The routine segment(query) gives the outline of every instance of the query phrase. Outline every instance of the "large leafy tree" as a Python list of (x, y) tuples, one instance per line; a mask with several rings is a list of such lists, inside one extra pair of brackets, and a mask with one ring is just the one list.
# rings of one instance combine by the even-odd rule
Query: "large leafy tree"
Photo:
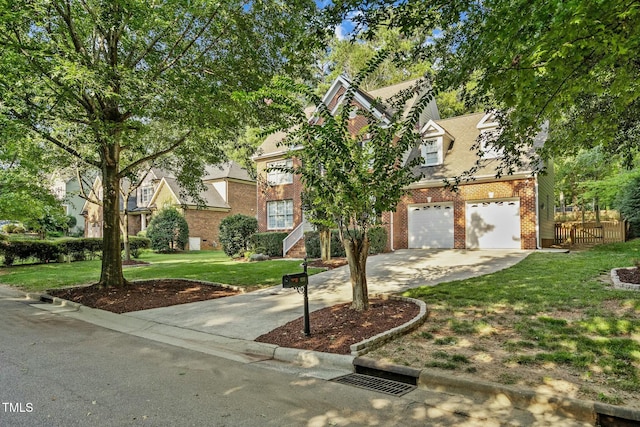
[[(499, 108), (503, 132), (496, 144), (504, 147), (506, 173), (521, 160), (544, 121), (549, 120), (551, 133), (542, 155), (555, 155), (601, 145), (610, 152), (631, 153), (639, 149), (640, 62), (637, 53), (640, 47), (640, 9), (636, 2), (623, 0), (600, 1), (460, 0), (401, 0), (337, 0), (327, 16), (336, 23), (356, 9), (357, 29), (370, 34), (387, 27), (400, 29), (403, 33), (423, 35), (422, 42), (416, 45), (414, 58), (428, 60), (437, 65), (436, 86), (442, 90), (464, 87), (466, 101)], [(470, 88), (464, 85), (477, 77), (477, 85)]]
[(298, 40), (316, 6), (312, 0), (284, 2), (261, 0), (246, 1), (224, 0), (218, 2), (167, 0), (160, 2), (136, 0), (0, 0), (0, 132), (8, 127), (35, 142), (43, 141), (99, 171), (103, 182), (104, 244), (100, 284), (107, 286), (125, 286), (120, 255), (119, 200), (121, 179), (142, 165), (172, 154), (168, 161), (186, 189), (197, 195), (199, 179), (206, 163), (217, 163), (225, 158), (226, 141), (233, 140), (245, 114), (231, 95), (235, 91), (260, 87), (275, 73), (290, 71), (300, 62), (305, 62), (305, 54), (292, 41)]
[[(290, 171), (300, 175), (304, 189), (305, 208), (315, 222), (329, 226), (337, 225), (349, 265), (352, 290), (352, 309), (361, 311), (369, 309), (366, 265), (369, 249), (369, 230), (379, 223), (382, 213), (394, 210), (407, 185), (416, 180), (412, 170), (416, 162), (406, 162), (405, 155), (408, 149), (416, 144), (419, 137), (416, 128), (420, 115), (433, 96), (427, 81), (418, 82), (413, 90), (408, 90), (389, 101), (393, 115), (382, 119), (363, 109), (357, 110), (367, 124), (357, 130), (349, 124), (354, 120), (354, 98), (362, 82), (387, 56), (380, 51), (355, 78), (344, 94), (338, 111), (333, 114), (311, 88), (286, 79), (277, 79), (270, 90), (258, 94), (257, 99), (267, 99), (269, 105), (285, 112), (290, 119), (287, 124), (289, 132), (284, 144), (303, 147), (290, 153), (300, 161)], [(308, 100), (317, 107), (314, 117), (310, 120), (305, 116), (300, 98)], [(410, 112), (403, 117), (404, 106), (416, 93), (420, 94)], [(373, 104), (380, 107), (379, 100)]]
[(43, 147), (25, 144), (20, 135), (16, 134), (11, 138), (2, 138), (0, 145), (0, 219), (19, 221), (29, 224), (38, 224), (46, 218), (63, 217), (63, 211), (60, 201), (56, 199), (47, 184), (47, 175), (51, 173), (50, 162), (51, 158)]

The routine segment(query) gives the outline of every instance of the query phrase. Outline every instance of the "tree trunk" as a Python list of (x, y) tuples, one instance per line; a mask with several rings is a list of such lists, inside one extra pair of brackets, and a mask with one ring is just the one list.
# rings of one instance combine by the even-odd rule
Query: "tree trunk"
[(104, 287), (122, 287), (127, 284), (122, 273), (122, 267), (120, 233), (120, 221), (119, 190), (120, 180), (118, 176), (118, 168), (116, 160), (111, 162), (105, 162), (102, 172), (103, 178), (103, 245), (102, 264), (100, 281), (100, 285)]
[(352, 288), (352, 304), (351, 308), (357, 311), (365, 311), (369, 309), (368, 290), (366, 274), (366, 263), (370, 245), (367, 233), (363, 233), (363, 235), (353, 239), (343, 237), (342, 241), (345, 248), (346, 255), (350, 271), (350, 277)]
[(331, 259), (331, 231), (328, 227), (327, 229), (323, 229), (319, 230), (319, 234), (321, 254), (321, 258), (323, 261), (327, 261)]

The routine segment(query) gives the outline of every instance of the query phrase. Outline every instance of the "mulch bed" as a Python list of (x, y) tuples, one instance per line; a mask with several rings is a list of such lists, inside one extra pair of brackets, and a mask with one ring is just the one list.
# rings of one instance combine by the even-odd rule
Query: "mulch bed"
[(311, 334), (308, 338), (303, 334), (304, 326), (302, 317), (257, 338), (257, 342), (269, 343), (284, 347), (340, 354), (351, 354), (350, 346), (401, 325), (415, 318), (419, 313), (419, 306), (411, 302), (394, 300), (370, 299), (370, 310), (360, 313), (350, 309), (350, 303), (336, 305), (310, 313), (309, 319)]
[(618, 269), (617, 272), (619, 278), (622, 282), (627, 283), (636, 284), (640, 284), (640, 269), (633, 267), (635, 268), (622, 269)]
[(239, 294), (241, 292), (226, 287), (189, 281), (169, 279), (134, 282), (124, 288), (104, 288), (94, 284), (89, 286), (51, 290), (47, 293), (52, 296), (79, 303), (89, 307), (96, 308), (119, 314), (129, 312), (169, 306), (230, 296)]

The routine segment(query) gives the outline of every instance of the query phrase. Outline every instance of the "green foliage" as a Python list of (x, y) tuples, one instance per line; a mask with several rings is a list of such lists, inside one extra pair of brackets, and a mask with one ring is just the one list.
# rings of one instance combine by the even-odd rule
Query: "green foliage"
[[(378, 221), (379, 214), (395, 209), (407, 186), (415, 180), (413, 169), (420, 161), (420, 157), (406, 162), (405, 153), (416, 144), (419, 137), (416, 128), (433, 95), (428, 82), (420, 81), (391, 100), (385, 100), (392, 108), (383, 121), (372, 111), (360, 108), (354, 113), (367, 124), (354, 130), (350, 124), (354, 110), (354, 100), (364, 79), (373, 73), (388, 56), (388, 52), (380, 51), (369, 61), (367, 65), (347, 87), (337, 110), (331, 109), (314, 93), (313, 89), (286, 78), (273, 79), (272, 87), (254, 95), (257, 100), (271, 99), (270, 107), (288, 114), (285, 130), (290, 130), (283, 145), (304, 147), (290, 153), (301, 161), (290, 172), (300, 175), (305, 191), (305, 209), (319, 226), (330, 227), (337, 225), (352, 272), (351, 276), (354, 299), (352, 307), (360, 311), (368, 309), (365, 267), (369, 247), (368, 232)], [(313, 121), (306, 117), (300, 98), (316, 106)], [(406, 104), (413, 98), (417, 98), (410, 111), (405, 115)], [(379, 107), (380, 99), (373, 102), (374, 109)]]
[(6, 224), (2, 227), (2, 231), (9, 234), (16, 234), (25, 233), (26, 229), (20, 224), (14, 223), (9, 223), (11, 224)]
[(152, 249), (158, 252), (169, 252), (179, 250), (183, 250), (188, 242), (189, 231), (186, 219), (174, 207), (168, 207), (159, 211), (151, 220), (147, 229), (147, 236), (150, 240)]
[[(320, 237), (319, 232), (315, 231), (306, 232), (304, 237), (305, 241), (305, 249), (308, 258), (320, 258), (321, 254), (320, 243)], [(344, 247), (340, 239), (338, 230), (331, 230), (331, 240), (330, 244), (331, 252), (331, 257), (345, 257), (345, 252)]]
[(129, 243), (131, 254), (134, 258), (139, 258), (143, 249), (151, 249), (151, 240), (143, 236), (129, 236)]
[(640, 237), (640, 175), (636, 175), (622, 190), (616, 202), (617, 208), (625, 219), (629, 222), (631, 234), (634, 237)]
[(398, 29), (382, 29), (370, 39), (358, 38), (351, 40), (334, 37), (331, 42), (324, 61), (324, 68), (327, 74), (323, 77), (324, 84), (319, 84), (318, 93), (323, 95), (331, 84), (338, 76), (345, 75), (352, 80), (367, 67), (369, 62), (373, 59), (378, 51), (384, 49), (395, 52), (395, 56), (386, 58), (377, 68), (363, 79), (361, 88), (370, 90), (422, 77), (430, 72), (429, 64), (424, 62), (407, 63), (401, 59), (411, 55), (412, 46), (418, 39), (417, 37), (401, 33)]
[[(466, 103), (501, 109), (499, 117), (504, 129), (496, 145), (504, 148), (505, 174), (522, 163), (522, 156), (531, 149), (533, 136), (538, 133), (543, 122), (548, 119), (551, 135), (541, 155), (575, 154), (579, 148), (589, 148), (603, 144), (607, 152), (632, 155), (640, 149), (640, 69), (636, 64), (640, 37), (640, 8), (634, 3), (623, 0), (597, 2), (585, 0), (544, 2), (524, 0), (505, 1), (491, 0), (479, 2), (474, 0), (415, 2), (345, 0), (332, 4), (329, 15), (333, 23), (356, 11), (355, 22), (372, 37), (382, 29), (400, 29), (403, 34), (419, 34), (423, 36), (415, 46), (412, 57), (438, 64), (434, 81), (440, 91), (454, 90), (465, 87), (463, 98)], [(470, 88), (465, 85), (475, 79), (478, 85)]]
[(221, 222), (219, 228), (220, 231), (219, 236), (223, 250), (229, 257), (245, 251), (249, 249), (250, 241), (251, 236), (257, 232), (258, 228), (258, 223), (255, 217), (240, 214), (236, 214), (225, 217)]
[[(221, 2), (168, 0), (161, 4), (139, 0), (89, 1), (54, 4), (47, 0), (17, 1), (0, 0), (0, 94), (0, 136), (2, 141), (29, 140), (33, 147), (55, 147), (65, 163), (79, 162), (100, 171), (104, 192), (104, 256), (100, 283), (111, 287), (125, 284), (119, 260), (119, 182), (143, 165), (152, 163), (173, 171), (187, 194), (196, 199), (203, 187), (200, 180), (206, 165), (226, 160), (226, 155), (246, 125), (267, 118), (250, 115), (247, 106), (233, 98), (234, 91), (258, 89), (275, 74), (308, 75), (306, 65), (315, 43), (308, 28), (317, 8), (312, 0), (246, 2), (235, 0)], [(10, 206), (16, 209), (30, 202), (31, 190), (25, 193), (9, 192), (10, 204), (0, 203), (0, 209)], [(0, 199), (5, 186), (0, 181)]]
[[(94, 259), (101, 253), (102, 247), (102, 239), (98, 238), (69, 238), (52, 241), (50, 240), (32, 240), (18, 239), (9, 241), (5, 239), (0, 238), (0, 252), (4, 257), (4, 264), (8, 266), (13, 264), (17, 261), (24, 263), (35, 261), (35, 262), (46, 263), (53, 261), (57, 261), (61, 256), (69, 256), (71, 261), (83, 261), (87, 259)], [(145, 249), (150, 247), (150, 240), (145, 238), (135, 237), (130, 237), (131, 251), (135, 251), (139, 254), (140, 250)]]
[(283, 257), (283, 250), (282, 243), (289, 233), (283, 232), (266, 232), (264, 233), (256, 233), (251, 236), (251, 243), (254, 248), (260, 248), (262, 253), (271, 257)]
[(380, 226), (372, 227), (369, 231), (369, 236), (370, 243), (369, 254), (376, 254), (384, 252), (386, 247), (388, 237), (387, 232), (385, 228)]

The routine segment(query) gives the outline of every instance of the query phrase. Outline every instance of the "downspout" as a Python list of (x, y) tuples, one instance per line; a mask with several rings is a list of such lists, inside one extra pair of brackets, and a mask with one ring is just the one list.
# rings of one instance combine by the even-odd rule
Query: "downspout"
[(540, 209), (539, 205), (538, 176), (533, 174), (534, 182), (535, 182), (534, 187), (535, 194), (536, 212), (536, 243), (537, 249), (541, 249), (540, 232)]
[(392, 210), (390, 213), (390, 235), (391, 233), (390, 240), (390, 248), (391, 252), (394, 252), (394, 213)]

